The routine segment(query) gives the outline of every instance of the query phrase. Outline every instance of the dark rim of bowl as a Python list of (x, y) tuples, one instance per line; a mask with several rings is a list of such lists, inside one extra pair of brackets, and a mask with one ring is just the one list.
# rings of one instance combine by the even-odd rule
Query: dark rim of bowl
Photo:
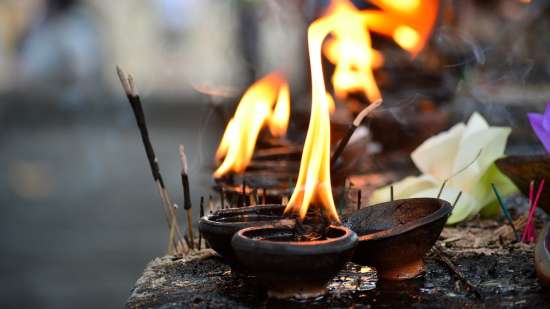
[[(242, 213), (253, 212), (259, 209), (262, 210), (266, 210), (282, 208), (286, 206), (279, 204), (267, 204), (269, 205), (264, 205), (250, 206), (238, 208), (228, 208), (221, 210), (216, 211), (215, 213), (203, 216), (200, 220), (200, 223), (215, 226), (239, 226), (245, 223), (253, 222), (252, 221), (232, 222), (220, 222), (211, 219), (215, 216), (219, 216), (221, 214)], [(268, 220), (262, 220), (262, 222), (276, 222), (287, 223), (293, 222), (295, 220), (282, 217), (278, 219)]]
[[(336, 229), (344, 233), (337, 237), (322, 240), (310, 241), (284, 241), (260, 240), (251, 238), (246, 235), (249, 232), (256, 230), (266, 230), (270, 229), (277, 230), (285, 230), (293, 229), (294, 226), (284, 225), (282, 226), (269, 226), (251, 227), (239, 230), (233, 237), (232, 243), (234, 250), (238, 250), (238, 247), (259, 248), (264, 247), (270, 251), (285, 252), (290, 254), (294, 251), (298, 251), (302, 254), (321, 254), (334, 252), (336, 247), (342, 251), (355, 247), (357, 240), (357, 234), (348, 228), (343, 226), (337, 226), (331, 225), (330, 229)], [(235, 248), (236, 239), (241, 243)]]
[(423, 225), (434, 222), (444, 217), (448, 217), (452, 213), (452, 208), (449, 202), (438, 198), (412, 198), (408, 199), (403, 199), (372, 205), (367, 207), (384, 207), (389, 204), (410, 200), (436, 202), (441, 206), (437, 210), (417, 220), (412, 221), (408, 223), (365, 235), (359, 236), (359, 241), (367, 241), (375, 239), (383, 239), (393, 237), (393, 236), (408, 232)]

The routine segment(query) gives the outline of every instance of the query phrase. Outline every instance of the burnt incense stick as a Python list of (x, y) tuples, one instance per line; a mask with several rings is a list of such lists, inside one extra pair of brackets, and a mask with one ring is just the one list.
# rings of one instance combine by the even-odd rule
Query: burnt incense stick
[(188, 173), (188, 165), (184, 147), (181, 143), (179, 149), (180, 162), (182, 167), (181, 172), (181, 178), (183, 190), (184, 208), (186, 212), (187, 223), (188, 231), (188, 236), (191, 241), (190, 245), (191, 249), (194, 249), (193, 225), (192, 218), (192, 206), (191, 201), (189, 180)]
[(349, 141), (356, 129), (360, 126), (363, 121), (369, 114), (371, 112), (379, 106), (381, 105), (383, 99), (379, 99), (366, 107), (357, 115), (352, 124), (351, 124), (343, 138), (339, 142), (336, 149), (332, 155), (330, 163), (331, 165), (331, 169), (335, 167), (336, 162), (349, 142)]
[(170, 233), (169, 246), (169, 253), (172, 253), (173, 248), (177, 249), (182, 246), (184, 242), (177, 220), (176, 212), (172, 205), (170, 198), (164, 184), (160, 171), (158, 161), (151, 143), (142, 106), (132, 75), (126, 75), (117, 65), (116, 70), (124, 91), (133, 111), (142, 140), (153, 178), (157, 186), (168, 224)]
[[(201, 196), (200, 201), (200, 212), (199, 214), (201, 219), (204, 215), (204, 198), (205, 197)], [(198, 248), (198, 250), (201, 250), (202, 234), (199, 230)]]
[(255, 205), (259, 204), (258, 191), (257, 187), (255, 187), (253, 191), (253, 194)]
[(357, 210), (360, 210), (361, 208), (361, 199), (362, 191), (360, 188), (357, 193)]
[(520, 239), (514, 224), (513, 219), (508, 209), (505, 205), (501, 196), (494, 183), (492, 183), (491, 186), (499, 204), (504, 214), (504, 215), (512, 229), (515, 236), (516, 241), (519, 241)]
[(457, 196), (453, 204), (452, 203), (452, 208), (453, 210), (459, 201), (461, 197), (462, 193), (462, 191), (460, 191)]
[(241, 203), (241, 207), (244, 207), (246, 204), (245, 197), (246, 199), (246, 189), (245, 180), (243, 177), (242, 186), (242, 194)]
[(437, 197), (438, 199), (440, 198), (447, 183), (447, 180), (443, 181), (443, 182), (438, 193)]
[(394, 188), (392, 184), (390, 187), (390, 199), (393, 203), (394, 199)]
[(211, 214), (213, 209), (213, 198), (210, 194), (209, 196), (208, 199), (208, 209), (207, 213)]

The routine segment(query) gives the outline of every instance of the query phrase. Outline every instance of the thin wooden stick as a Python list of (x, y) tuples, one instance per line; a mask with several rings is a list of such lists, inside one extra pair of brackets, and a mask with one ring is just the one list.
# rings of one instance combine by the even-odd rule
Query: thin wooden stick
[(117, 66), (116, 68), (119, 79), (133, 111), (140, 133), (152, 174), (154, 180), (157, 186), (169, 228), (169, 254), (172, 254), (173, 248), (180, 248), (183, 244), (183, 238), (177, 222), (176, 212), (172, 205), (161, 175), (158, 161), (151, 143), (140, 98), (136, 89), (132, 75), (125, 76), (127, 75)]
[(390, 199), (393, 203), (394, 199), (394, 187), (392, 184), (390, 187)]
[(452, 208), (454, 209), (460, 199), (463, 192), (461, 191), (460, 191), (457, 196), (453, 204), (452, 203)]
[(442, 184), (438, 193), (437, 198), (439, 199), (441, 196), (445, 186), (446, 186), (447, 182), (447, 180), (445, 180)]
[(180, 162), (182, 167), (181, 172), (181, 178), (183, 190), (184, 208), (186, 212), (187, 224), (188, 230), (188, 234), (190, 241), (190, 245), (191, 249), (194, 249), (193, 223), (192, 218), (192, 206), (190, 192), (190, 187), (188, 175), (188, 165), (184, 146), (180, 143), (179, 148)]
[(362, 190), (360, 189), (358, 189), (357, 196), (357, 210), (360, 210), (361, 208), (361, 200)]
[(330, 165), (331, 163), (331, 170), (335, 166), (336, 162), (349, 142), (351, 137), (355, 131), (361, 124), (366, 117), (374, 110), (382, 104), (382, 98), (369, 105), (365, 108), (357, 115), (352, 124), (351, 124), (343, 138), (339, 142), (336, 149), (333, 154), (331, 158)]
[(211, 214), (214, 211), (212, 211), (214, 206), (213, 205), (213, 199), (212, 195), (209, 195), (208, 200), (208, 205), (207, 203), (208, 209), (207, 213)]
[[(201, 196), (200, 203), (200, 214), (199, 212), (201, 219), (204, 215), (204, 198), (205, 197)], [(201, 250), (202, 234), (199, 230), (198, 248), (198, 250)]]
[(246, 187), (245, 180), (243, 177), (242, 186), (242, 190), (241, 203), (241, 207), (244, 207), (246, 204), (245, 197), (246, 199)]
[(451, 271), (465, 286), (467, 290), (474, 293), (477, 298), (483, 298), (477, 287), (468, 280), (461, 272), (456, 266), (443, 252), (437, 245), (433, 248), (436, 255), (438, 261), (439, 261), (448, 267)]

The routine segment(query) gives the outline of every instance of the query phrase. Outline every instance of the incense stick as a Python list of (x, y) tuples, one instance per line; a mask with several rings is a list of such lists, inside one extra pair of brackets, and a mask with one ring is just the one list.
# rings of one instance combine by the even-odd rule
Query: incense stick
[(494, 193), (495, 193), (498, 202), (504, 214), (510, 225), (511, 226), (517, 242), (520, 240), (511, 215), (509, 211), (505, 205), (498, 190), (497, 189), (494, 183), (491, 184)]
[(169, 254), (172, 254), (173, 247), (178, 249), (184, 242), (177, 220), (176, 212), (172, 205), (170, 198), (164, 184), (160, 171), (158, 161), (151, 143), (142, 106), (141, 101), (134, 83), (133, 77), (130, 75), (127, 76), (117, 65), (116, 70), (122, 86), (133, 111), (140, 133), (152, 174), (153, 178), (156, 183), (169, 227)]
[(357, 193), (357, 210), (360, 210), (361, 208), (361, 199), (362, 191), (360, 188)]
[(390, 187), (390, 199), (393, 203), (394, 199), (394, 187), (392, 184)]
[(337, 160), (340, 156), (347, 145), (351, 137), (355, 131), (361, 124), (366, 117), (375, 109), (382, 104), (382, 99), (379, 99), (366, 107), (357, 115), (352, 124), (351, 124), (343, 138), (339, 142), (336, 149), (333, 154), (331, 158), (330, 165), (331, 163), (331, 170), (335, 165)]
[(194, 249), (193, 225), (192, 218), (192, 206), (191, 201), (189, 180), (188, 173), (188, 165), (184, 147), (181, 143), (179, 149), (180, 162), (182, 167), (181, 172), (181, 178), (183, 190), (184, 208), (186, 213), (188, 232), (189, 240), (190, 238), (191, 249)]
[(245, 180), (243, 177), (242, 186), (242, 190), (241, 203), (241, 207), (244, 207), (246, 204), (245, 197), (246, 199), (246, 189)]
[[(531, 207), (529, 210), (529, 212), (526, 226), (522, 237), (522, 241), (525, 241), (532, 242), (535, 236), (534, 223), (534, 215), (539, 202), (540, 196), (544, 187), (545, 182), (544, 178), (540, 183), (538, 188), (536, 197), (535, 197), (534, 201), (531, 202)], [(532, 200), (533, 192), (530, 192), (530, 200)], [(534, 182), (532, 182), (533, 184), (533, 189), (534, 187)], [(535, 190), (530, 190), (533, 191)]]
[(463, 192), (461, 191), (460, 191), (457, 196), (453, 204), (452, 205), (452, 209), (454, 209), (460, 199)]
[[(204, 215), (204, 198), (205, 197), (201, 196), (200, 201), (200, 212), (199, 214), (201, 219)], [(199, 229), (198, 249), (199, 250), (201, 250), (202, 234)]]
[(446, 186), (447, 180), (445, 180), (442, 184), (438, 193), (437, 198), (439, 199), (441, 196), (445, 186)]

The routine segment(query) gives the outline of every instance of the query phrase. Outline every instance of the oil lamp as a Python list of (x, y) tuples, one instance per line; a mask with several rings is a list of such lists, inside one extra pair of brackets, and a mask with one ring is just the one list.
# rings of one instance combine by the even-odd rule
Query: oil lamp
[(339, 18), (334, 18), (335, 7), (330, 7), (327, 15), (318, 19), (311, 24), (308, 30), (308, 44), (312, 82), (312, 98), (310, 120), (302, 154), (296, 186), (284, 212), (285, 216), (296, 219), (295, 226), (267, 226), (250, 228), (239, 231), (233, 236), (232, 245), (239, 263), (260, 281), (268, 290), (268, 296), (278, 298), (307, 298), (316, 297), (325, 293), (328, 282), (345, 264), (351, 257), (357, 242), (357, 235), (347, 227), (340, 226), (340, 220), (334, 204), (331, 181), (330, 105), (325, 88), (321, 56), (321, 48), (324, 40), (338, 25)]
[(344, 218), (344, 225), (356, 232), (359, 238), (359, 243), (352, 260), (357, 264), (372, 266), (376, 268), (379, 278), (390, 280), (397, 280), (410, 279), (416, 277), (422, 273), (424, 269), (423, 258), (437, 240), (452, 210), (451, 206), (447, 201), (434, 198), (409, 198), (370, 206), (355, 212)]

